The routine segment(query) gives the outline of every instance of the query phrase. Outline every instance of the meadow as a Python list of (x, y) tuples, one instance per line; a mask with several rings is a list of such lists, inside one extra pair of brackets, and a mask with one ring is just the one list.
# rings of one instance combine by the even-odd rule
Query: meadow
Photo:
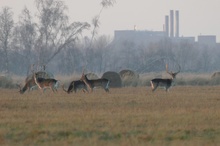
[(218, 145), (220, 141), (220, 86), (175, 86), (167, 93), (161, 89), (157, 89), (153, 94), (149, 87), (129, 87), (117, 89), (110, 89), (110, 94), (101, 89), (97, 89), (92, 93), (85, 93), (81, 92), (68, 94), (59, 89), (58, 93), (55, 94), (48, 90), (43, 94), (38, 90), (27, 92), (23, 95), (18, 93), (18, 89), (0, 89), (0, 145), (12, 145), (21, 146), (25, 145), (58, 146), (63, 145), (86, 146), (90, 145), (95, 146), (105, 145), (106, 146), (113, 146), (117, 145), (124, 146), (131, 146), (135, 145), (144, 146), (148, 145), (163, 146), (174, 146), (179, 145), (195, 146)]

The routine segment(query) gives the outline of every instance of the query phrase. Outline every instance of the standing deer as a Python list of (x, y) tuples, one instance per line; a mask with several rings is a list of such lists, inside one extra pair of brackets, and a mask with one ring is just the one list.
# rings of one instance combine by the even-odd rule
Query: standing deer
[(57, 89), (59, 85), (59, 84), (58, 80), (54, 79), (50, 79), (38, 78), (36, 77), (36, 73), (34, 73), (34, 80), (37, 85), (42, 92), (43, 93), (44, 92), (46, 88), (50, 88), (53, 92), (56, 91), (57, 91)]
[(150, 81), (151, 85), (152, 91), (155, 91), (156, 90), (158, 86), (162, 86), (166, 88), (165, 89), (167, 92), (171, 86), (172, 86), (175, 79), (178, 73), (180, 72), (181, 68), (179, 64), (178, 63), (179, 69), (178, 71), (173, 73), (172, 70), (170, 73), (168, 70), (168, 66), (166, 63), (166, 71), (170, 76), (171, 74), (171, 78), (169, 79), (165, 79), (157, 78), (153, 79)]
[(81, 79), (87, 86), (88, 87), (89, 87), (92, 93), (93, 89), (93, 88), (100, 87), (101, 87), (107, 92), (109, 92), (109, 85), (110, 81), (109, 80), (104, 78), (90, 80), (86, 77), (88, 76), (84, 74), (84, 71), (83, 71)]
[(63, 86), (63, 91), (67, 92), (69, 94), (74, 91), (76, 94), (77, 90), (78, 90), (82, 89), (84, 93), (87, 92), (88, 92), (87, 86), (86, 85), (83, 81), (79, 80), (75, 80), (77, 81), (72, 81), (69, 86), (67, 91), (66, 89), (65, 91), (64, 86), (63, 84), (62, 88)]

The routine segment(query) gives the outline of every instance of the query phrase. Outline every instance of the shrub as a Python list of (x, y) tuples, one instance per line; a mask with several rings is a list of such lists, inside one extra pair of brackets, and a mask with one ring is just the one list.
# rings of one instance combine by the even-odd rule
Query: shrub
[(15, 88), (15, 84), (13, 84), (13, 80), (9, 77), (4, 76), (0, 76), (0, 87), (3, 88)]

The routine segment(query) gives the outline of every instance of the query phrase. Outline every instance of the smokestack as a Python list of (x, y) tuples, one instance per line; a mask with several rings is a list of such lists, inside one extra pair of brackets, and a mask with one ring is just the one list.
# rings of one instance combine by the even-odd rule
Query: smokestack
[(174, 11), (172, 10), (170, 10), (170, 37), (174, 37)]
[(165, 17), (165, 26), (164, 30), (165, 28), (165, 33), (168, 38), (169, 36), (169, 16), (167, 14)]
[(175, 17), (176, 21), (174, 22), (176, 22), (175, 27), (176, 28), (175, 31), (175, 37), (179, 37), (179, 12), (180, 11), (176, 10), (175, 15), (176, 19)]

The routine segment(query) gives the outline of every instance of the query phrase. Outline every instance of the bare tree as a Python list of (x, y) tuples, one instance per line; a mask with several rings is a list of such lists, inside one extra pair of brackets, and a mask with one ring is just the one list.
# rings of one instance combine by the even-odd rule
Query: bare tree
[(196, 62), (197, 64), (199, 52), (197, 52), (193, 44), (186, 40), (184, 40), (180, 42), (179, 43), (175, 49), (174, 51), (173, 49), (174, 55), (174, 57), (175, 55), (177, 59), (181, 66), (182, 70), (191, 70), (195, 68), (196, 68), (196, 64), (195, 66)]
[(13, 18), (13, 14), (10, 8), (8, 7), (4, 7), (0, 13), (0, 49), (2, 49), (4, 59), (3, 62), (3, 70), (7, 72), (5, 73), (8, 74), (9, 72), (9, 52), (12, 39), (11, 37), (12, 35), (13, 27), (14, 23)]
[[(95, 37), (98, 33), (98, 29), (100, 26), (100, 19), (99, 21), (102, 11), (106, 8), (113, 6), (116, 1), (114, 0), (101, 0), (101, 8), (99, 12), (92, 20), (92, 22), (93, 28), (91, 34), (92, 32), (92, 35), (88, 46), (86, 46), (85, 58), (89, 58), (89, 54), (94, 52), (92, 51), (94, 50), (88, 50), (91, 49), (92, 45), (93, 42)], [(87, 66), (89, 62), (88, 61), (87, 59), (85, 62), (86, 66)], [(90, 60), (90, 64), (92, 61), (94, 60)]]
[(93, 41), (96, 34), (98, 34), (98, 29), (100, 25), (100, 21), (99, 21), (101, 14), (103, 10), (103, 9), (113, 6), (116, 1), (114, 0), (102, 0), (100, 4), (101, 4), (102, 7), (101, 8), (99, 13), (97, 13), (99, 14), (95, 16), (92, 20), (93, 29), (92, 32), (92, 36), (90, 44), (90, 48)]
[[(22, 61), (24, 66), (27, 71), (27, 76), (29, 73), (29, 68), (34, 62), (34, 58), (33, 51), (36, 39), (36, 23), (33, 22), (30, 12), (27, 8), (24, 8), (19, 18), (19, 21), (14, 31), (13, 47), (20, 56), (23, 56), (23, 60)], [(20, 63), (22, 62), (20, 61), (19, 61)]]
[(54, 0), (35, 0), (38, 12), (39, 23), (38, 26), (38, 36), (35, 48), (37, 50), (38, 54), (38, 63), (41, 64), (47, 64), (69, 44), (73, 42), (77, 39), (77, 37), (83, 30), (88, 28), (89, 24), (88, 23), (76, 22), (69, 24), (68, 17), (64, 12), (68, 9), (67, 8), (62, 1)]
[(100, 36), (97, 40), (96, 39), (93, 45), (94, 50), (94, 54), (92, 55), (95, 55), (90, 57), (94, 58), (94, 62), (95, 64), (91, 66), (96, 67), (96, 72), (99, 72), (100, 73), (105, 71), (107, 61), (107, 57), (109, 54), (109, 46), (111, 41), (110, 37), (106, 36), (102, 35), (104, 36)]

